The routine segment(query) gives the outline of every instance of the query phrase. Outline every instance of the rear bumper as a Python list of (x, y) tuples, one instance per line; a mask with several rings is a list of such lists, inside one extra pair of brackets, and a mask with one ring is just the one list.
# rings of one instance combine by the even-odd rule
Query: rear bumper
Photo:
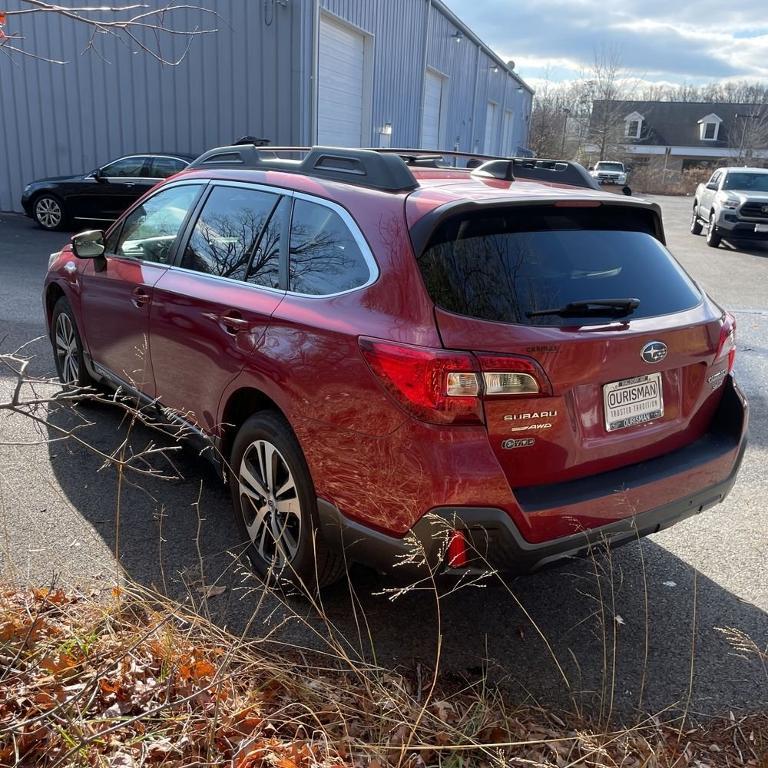
[(343, 549), (348, 560), (363, 563), (384, 571), (412, 570), (421, 559), (440, 569), (447, 535), (453, 529), (463, 530), (475, 556), (473, 567), (516, 572), (531, 572), (561, 559), (586, 555), (595, 545), (615, 547), (665, 528), (723, 502), (733, 486), (746, 449), (747, 404), (732, 379), (728, 376), (721, 405), (707, 435), (687, 447), (647, 462), (580, 480), (518, 491), (518, 500), (526, 514), (556, 511), (567, 517), (569, 508), (592, 506), (597, 513), (604, 506), (614, 507), (624, 499), (635, 496), (653, 498), (655, 488), (666, 488), (670, 482), (689, 491), (657, 506), (650, 506), (617, 520), (543, 542), (531, 542), (525, 539), (507, 511), (491, 507), (443, 507), (434, 509), (417, 522), (406, 537), (393, 537), (345, 517), (331, 504), (319, 499), (319, 512), (323, 533), (329, 544)]

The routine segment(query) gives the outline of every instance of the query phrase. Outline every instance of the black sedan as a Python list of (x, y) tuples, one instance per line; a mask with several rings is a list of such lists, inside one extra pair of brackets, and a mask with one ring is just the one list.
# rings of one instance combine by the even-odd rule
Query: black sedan
[(25, 187), (21, 201), (26, 214), (34, 219), (42, 228), (50, 230), (60, 229), (77, 220), (110, 222), (114, 220), (132, 203), (158, 182), (182, 170), (193, 160), (194, 156), (176, 153), (158, 153), (126, 156), (113, 161), (87, 174), (49, 178), (35, 181)]

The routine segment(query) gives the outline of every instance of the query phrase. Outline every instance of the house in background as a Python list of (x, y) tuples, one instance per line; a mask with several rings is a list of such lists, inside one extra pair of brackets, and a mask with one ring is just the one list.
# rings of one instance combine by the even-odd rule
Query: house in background
[(718, 165), (764, 165), (768, 160), (768, 105), (730, 103), (643, 101), (598, 101), (593, 102), (589, 141), (586, 147), (589, 162), (600, 160), (601, 149), (605, 159), (622, 159), (637, 170), (646, 167), (660, 169), (670, 177), (680, 177), (683, 171), (711, 168)]
[[(99, 53), (86, 53), (90, 31), (58, 14), (21, 14), (14, 23), (28, 50), (70, 62), (62, 66), (30, 58), (4, 66), (0, 83), (0, 210), (19, 210), (23, 185), (36, 178), (88, 171), (120, 155), (162, 151), (195, 154), (246, 135), (268, 138), (273, 144), (414, 147), (508, 155), (522, 154), (526, 149), (533, 91), (518, 74), (439, 0), (207, 0), (199, 5), (217, 13), (217, 33), (197, 36), (180, 66), (163, 66), (146, 54), (132, 52), (108, 35), (98, 41)], [(177, 13), (178, 28), (207, 28), (211, 18), (190, 4)], [(178, 36), (168, 42), (167, 58), (178, 59), (189, 41)], [(150, 31), (139, 42), (156, 47)], [(167, 7), (166, 0), (149, 0), (150, 7)]]

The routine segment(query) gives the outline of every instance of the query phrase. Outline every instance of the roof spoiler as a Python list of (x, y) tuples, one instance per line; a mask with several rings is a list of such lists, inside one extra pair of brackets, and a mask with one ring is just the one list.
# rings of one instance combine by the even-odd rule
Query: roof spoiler
[(514, 157), (516, 158), (490, 160), (472, 170), (472, 175), (488, 178), (495, 178), (510, 181), (517, 179), (526, 179), (567, 185), (599, 190), (600, 186), (589, 174), (583, 166), (576, 162), (547, 159)]

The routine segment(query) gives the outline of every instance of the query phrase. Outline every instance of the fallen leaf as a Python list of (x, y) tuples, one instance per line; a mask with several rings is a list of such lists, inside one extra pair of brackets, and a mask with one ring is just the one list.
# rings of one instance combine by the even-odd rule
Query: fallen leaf
[(227, 588), (223, 586), (209, 585), (203, 585), (197, 588), (197, 590), (204, 598), (208, 599), (219, 596), (226, 592)]

